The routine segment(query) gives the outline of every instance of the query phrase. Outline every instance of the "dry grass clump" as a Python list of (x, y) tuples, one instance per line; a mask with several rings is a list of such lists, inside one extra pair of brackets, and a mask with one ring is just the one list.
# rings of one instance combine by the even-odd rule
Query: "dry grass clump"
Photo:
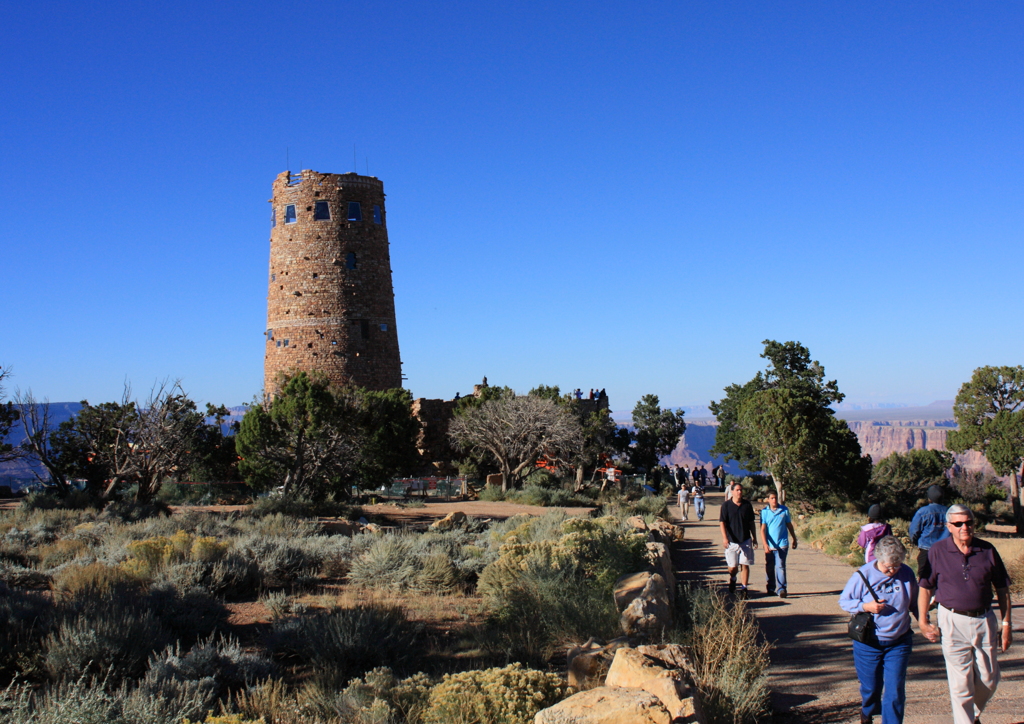
[(138, 588), (137, 579), (121, 568), (99, 562), (95, 562), (84, 566), (74, 565), (64, 567), (53, 577), (51, 585), (55, 594), (61, 599), (95, 599), (110, 596), (116, 593)]
[(695, 685), (709, 724), (745, 724), (755, 722), (769, 711), (769, 691), (767, 684), (770, 645), (762, 639), (756, 622), (743, 601), (728, 603), (720, 593), (710, 589), (688, 586), (680, 589), (676, 604), (678, 621), (676, 629), (669, 633), (669, 640), (689, 646), (693, 661)]

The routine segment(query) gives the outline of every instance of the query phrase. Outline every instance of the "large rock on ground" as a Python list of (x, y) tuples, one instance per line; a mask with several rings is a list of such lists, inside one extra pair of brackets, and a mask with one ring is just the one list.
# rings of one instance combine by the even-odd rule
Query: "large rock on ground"
[(443, 518), (438, 520), (431, 524), (430, 528), (439, 531), (448, 531), (464, 523), (467, 517), (465, 513), (461, 511), (453, 511)]
[(665, 582), (668, 593), (669, 600), (674, 600), (676, 585), (676, 581), (674, 567), (669, 549), (665, 543), (653, 542), (648, 542), (646, 545), (649, 559), (655, 572), (660, 574)]
[(664, 579), (660, 574), (650, 574), (641, 592), (626, 606), (620, 617), (620, 625), (626, 636), (645, 636), (659, 633), (671, 625), (673, 616), (672, 609)]
[(629, 645), (629, 640), (624, 636), (606, 643), (596, 639), (592, 638), (582, 645), (569, 648), (567, 655), (567, 676), (569, 685), (578, 690), (585, 690), (601, 684), (612, 660), (614, 653), (618, 648)]
[(631, 689), (605, 686), (578, 693), (547, 709), (541, 711), (535, 716), (534, 724), (672, 724), (672, 715), (657, 696), (640, 689)]
[(688, 676), (690, 665), (681, 646), (675, 645), (661, 645), (632, 648), (618, 648), (605, 681), (606, 686), (638, 688), (655, 695), (672, 715), (674, 723), (702, 721), (699, 704)]
[(616, 607), (619, 612), (623, 611), (644, 589), (652, 574), (650, 571), (641, 571), (641, 572), (626, 574), (620, 577), (614, 584), (613, 596)]
[(684, 528), (673, 524), (661, 518), (657, 518), (653, 523), (648, 526), (650, 533), (654, 536), (656, 541), (668, 544), (684, 540)]

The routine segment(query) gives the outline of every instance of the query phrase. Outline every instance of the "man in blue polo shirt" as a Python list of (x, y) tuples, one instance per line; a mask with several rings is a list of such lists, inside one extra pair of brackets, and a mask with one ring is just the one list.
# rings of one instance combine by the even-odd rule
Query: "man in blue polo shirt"
[(786, 560), (789, 548), (789, 534), (793, 536), (793, 549), (797, 548), (797, 538), (787, 506), (778, 504), (777, 492), (772, 491), (767, 496), (768, 507), (761, 510), (760, 523), (761, 536), (765, 551), (767, 590), (768, 595), (774, 595), (777, 587), (779, 597), (787, 598)]
[(919, 548), (917, 560), (918, 564), (918, 578), (928, 578), (930, 573), (928, 566), (928, 556), (930, 548), (936, 543), (950, 536), (946, 524), (945, 518), (947, 507), (941, 504), (943, 495), (942, 490), (938, 485), (931, 485), (926, 493), (930, 503), (917, 510), (914, 515), (909, 528), (909, 535), (912, 543)]

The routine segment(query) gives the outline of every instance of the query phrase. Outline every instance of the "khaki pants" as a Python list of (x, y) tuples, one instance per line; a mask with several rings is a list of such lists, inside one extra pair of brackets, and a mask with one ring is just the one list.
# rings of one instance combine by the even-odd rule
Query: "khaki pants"
[(975, 618), (956, 614), (940, 605), (938, 609), (938, 624), (941, 634), (941, 644), (946, 666), (954, 724), (973, 724), (995, 692), (1000, 679), (1000, 673), (997, 656), (999, 626), (994, 612), (990, 611), (985, 617)]

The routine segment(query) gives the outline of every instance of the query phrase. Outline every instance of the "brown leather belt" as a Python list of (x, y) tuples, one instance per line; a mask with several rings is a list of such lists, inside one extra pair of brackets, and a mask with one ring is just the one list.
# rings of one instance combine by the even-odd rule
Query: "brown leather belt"
[(975, 618), (980, 618), (986, 616), (991, 609), (988, 607), (972, 610), (959, 610), (950, 608), (943, 606), (947, 610), (953, 613), (964, 616)]

